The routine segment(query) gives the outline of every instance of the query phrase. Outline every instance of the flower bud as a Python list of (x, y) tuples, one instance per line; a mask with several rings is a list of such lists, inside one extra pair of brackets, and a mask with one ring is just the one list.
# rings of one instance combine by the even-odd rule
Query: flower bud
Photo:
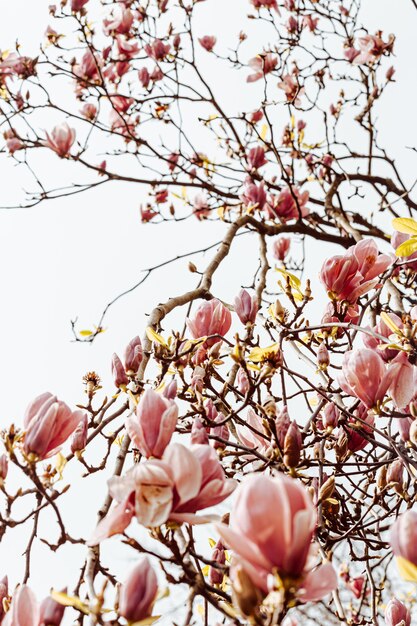
[[(218, 541), (213, 551), (211, 559), (216, 563), (220, 565), (225, 565), (226, 561), (225, 554), (225, 549), (221, 541)], [(209, 580), (210, 584), (215, 585), (221, 585), (223, 581), (224, 575), (223, 570), (210, 566), (209, 571)]]
[(112, 372), (114, 383), (117, 388), (123, 388), (128, 384), (129, 380), (126, 374), (125, 370), (121, 361), (116, 353), (114, 353), (112, 359)]
[(7, 476), (8, 470), (8, 460), (7, 455), (3, 454), (0, 457), (0, 482), (5, 480)]
[(136, 410), (136, 414), (129, 415), (126, 421), (126, 428), (134, 446), (139, 450), (141, 454), (147, 457), (162, 457), (166, 447), (170, 441), (173, 433), (176, 427), (178, 412), (178, 407), (174, 402), (165, 398), (159, 393), (151, 389), (147, 389), (141, 398)]
[(71, 443), (71, 449), (72, 453), (81, 453), (85, 448), (87, 443), (88, 425), (88, 419), (87, 414), (84, 413), (82, 418), (79, 424), (74, 432), (72, 436)]
[(177, 383), (175, 378), (173, 378), (166, 386), (163, 392), (163, 396), (168, 399), (173, 400), (176, 398), (177, 392)]
[[(43, 600), (40, 606), (40, 613), (39, 626), (60, 626), (62, 620), (64, 615), (65, 606), (56, 602), (53, 598), (49, 596)], [(63, 589), (63, 593), (66, 593), (67, 589)]]
[(337, 427), (340, 414), (340, 411), (337, 406), (333, 403), (328, 403), (325, 407), (322, 414), (322, 418), (323, 428), (331, 430)]
[(302, 440), (301, 433), (297, 424), (295, 421), (292, 421), (285, 436), (283, 452), (284, 452), (284, 464), (289, 468), (294, 468), (298, 466), (300, 460), (300, 456), (302, 445)]
[(335, 480), (334, 476), (330, 476), (322, 485), (319, 491), (318, 496), (319, 501), (323, 501), (331, 497), (334, 491), (335, 485)]
[(240, 393), (244, 395), (246, 395), (249, 390), (250, 386), (249, 380), (247, 375), (245, 371), (242, 367), (240, 367), (237, 374), (237, 388)]
[(318, 369), (321, 370), (326, 370), (330, 363), (330, 359), (328, 350), (325, 344), (321, 343), (317, 351), (317, 361)]
[(289, 416), (287, 407), (284, 406), (277, 416), (275, 420), (275, 425), (278, 442), (281, 448), (283, 448), (286, 435), (288, 431), (291, 421)]
[(411, 622), (411, 616), (410, 612), (403, 603), (394, 597), (387, 605), (385, 611), (385, 620), (386, 626), (410, 626)]
[(130, 341), (125, 350), (124, 358), (125, 362), (125, 370), (128, 375), (133, 376), (137, 374), (138, 370), (143, 358), (143, 353), (142, 346), (140, 338), (137, 336)]
[(143, 556), (140, 560), (138, 565), (131, 571), (125, 583), (121, 585), (120, 589), (119, 604), (119, 614), (125, 618), (129, 622), (139, 622), (151, 616), (158, 589), (156, 575), (147, 557)]
[(199, 417), (194, 418), (191, 430), (191, 444), (202, 444), (204, 445), (209, 443), (207, 431)]
[(393, 462), (389, 466), (387, 471), (387, 475), (386, 479), (388, 484), (396, 490), (398, 494), (402, 490), (403, 480), (403, 473), (404, 467), (402, 461), (398, 459)]
[(279, 261), (283, 262), (287, 255), (289, 251), (291, 243), (291, 238), (284, 236), (280, 236), (274, 241), (273, 251), (274, 257)]
[(254, 295), (251, 296), (246, 290), (242, 289), (236, 297), (234, 301), (235, 312), (236, 312), (240, 320), (244, 324), (254, 324), (258, 310), (258, 305), (256, 296)]
[(382, 465), (379, 469), (376, 476), (376, 483), (379, 490), (380, 491), (381, 491), (386, 487), (387, 483), (387, 469), (386, 465)]

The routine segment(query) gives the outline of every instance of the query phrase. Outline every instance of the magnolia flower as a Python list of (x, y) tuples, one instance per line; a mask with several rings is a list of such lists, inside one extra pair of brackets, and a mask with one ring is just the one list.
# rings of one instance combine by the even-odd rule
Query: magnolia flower
[(263, 209), (267, 199), (267, 197), (263, 181), (258, 185), (252, 181), (249, 177), (245, 182), (243, 192), (241, 197), (243, 201), (247, 208), (252, 210), (255, 209), (261, 210)]
[(254, 324), (258, 310), (258, 304), (256, 295), (251, 295), (243, 288), (236, 297), (234, 301), (235, 312), (236, 312), (242, 324)]
[(268, 216), (272, 219), (278, 218), (284, 223), (290, 220), (296, 219), (297, 220), (308, 215), (309, 212), (306, 206), (309, 198), (309, 192), (307, 191), (301, 192), (298, 188), (294, 186), (290, 188), (286, 188), (280, 192), (278, 196), (273, 194), (269, 196), (266, 208)]
[(247, 82), (249, 83), (254, 82), (262, 78), (267, 74), (273, 71), (276, 67), (278, 63), (278, 58), (270, 52), (266, 54), (258, 55), (250, 60), (248, 64), (255, 72), (247, 77)]
[(39, 620), (40, 616), (38, 603), (32, 590), (26, 585), (20, 585), (13, 594), (11, 605), (2, 622), (2, 626), (39, 626)]
[(57, 153), (61, 157), (65, 157), (69, 155), (69, 151), (75, 140), (76, 134), (74, 129), (70, 128), (66, 122), (61, 124), (61, 125), (54, 127), (51, 134), (46, 133), (46, 140), (42, 142), (44, 146), (48, 147)]
[(141, 398), (134, 414), (129, 416), (126, 421), (126, 429), (135, 447), (139, 450), (141, 454), (147, 457), (162, 457), (164, 451), (171, 439), (176, 427), (178, 412), (178, 407), (174, 402), (165, 398), (160, 394), (151, 389), (147, 389)]
[(49, 596), (43, 600), (40, 606), (40, 613), (39, 626), (60, 626), (64, 615), (65, 610), (65, 606), (56, 602), (53, 598)]
[(110, 35), (114, 33), (121, 34), (125, 34), (129, 33), (133, 23), (134, 18), (132, 13), (129, 9), (117, 4), (112, 10), (111, 15), (107, 18), (103, 20), (103, 30), (106, 35)]
[(245, 478), (239, 486), (230, 516), (230, 525), (216, 525), (222, 540), (233, 552), (232, 579), (235, 567), (241, 567), (255, 585), (264, 595), (275, 588), (275, 576), (279, 577), (278, 586), (287, 583), (292, 588), (297, 599), (301, 602), (315, 601), (321, 599), (337, 587), (337, 575), (330, 563), (318, 564), (315, 556), (316, 552), (312, 539), (316, 525), (316, 511), (308, 492), (299, 482), (281, 474), (273, 478), (263, 475), (253, 475)]
[(23, 449), (26, 455), (34, 460), (42, 460), (50, 457), (57, 453), (60, 447), (74, 431), (85, 414), (78, 410), (73, 412), (64, 402), (60, 401), (50, 393), (47, 392), (35, 398), (29, 405), (26, 410), (24, 418), (24, 426), (26, 430)]
[(289, 251), (291, 245), (291, 241), (290, 237), (283, 236), (279, 236), (273, 243), (273, 251), (274, 257), (278, 260), (282, 262), (284, 261)]
[(201, 38), (197, 39), (202, 47), (209, 52), (211, 52), (216, 44), (217, 38), (213, 36), (206, 35)]
[(125, 618), (130, 623), (140, 622), (151, 616), (154, 602), (155, 602), (158, 590), (157, 577), (147, 557), (141, 556), (139, 562), (130, 573), (127, 579), (120, 587), (119, 602), (119, 614)]
[(247, 155), (247, 161), (250, 169), (256, 170), (258, 169), (267, 163), (265, 156), (265, 152), (264, 148), (260, 146), (255, 147), (250, 149)]
[(245, 424), (243, 425), (239, 423), (236, 424), (236, 431), (240, 440), (246, 447), (256, 449), (260, 453), (264, 455), (270, 445), (269, 437), (265, 433), (262, 422), (262, 419), (256, 414), (252, 408), (249, 408), (245, 419)]
[(161, 61), (165, 59), (168, 54), (170, 50), (170, 44), (164, 44), (160, 39), (155, 39), (151, 44), (145, 45), (144, 49), (147, 55), (156, 61)]
[(97, 526), (89, 545), (96, 545), (104, 539), (125, 530), (133, 518), (146, 527), (157, 527), (169, 521), (195, 523), (208, 521), (208, 517), (200, 517), (196, 515), (197, 511), (216, 505), (229, 496), (236, 487), (235, 480), (226, 479), (214, 449), (208, 445), (195, 444), (188, 447), (173, 442), (166, 449), (161, 460), (150, 460), (137, 464), (123, 476), (114, 476), (109, 481), (109, 490), (117, 505)]
[[(230, 328), (232, 319), (230, 311), (217, 299), (213, 299), (200, 305), (195, 313), (193, 318), (187, 319), (187, 325), (194, 339), (206, 336), (215, 335), (224, 336)], [(213, 346), (219, 339), (215, 337), (204, 342), (208, 346)]]
[(386, 626), (411, 626), (411, 616), (410, 612), (406, 607), (401, 601), (394, 597), (387, 605), (385, 611), (385, 622)]

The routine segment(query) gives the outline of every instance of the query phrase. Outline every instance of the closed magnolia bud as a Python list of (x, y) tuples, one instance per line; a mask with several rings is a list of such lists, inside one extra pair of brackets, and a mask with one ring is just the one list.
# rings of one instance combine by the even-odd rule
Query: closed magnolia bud
[(403, 603), (394, 597), (387, 605), (385, 611), (385, 620), (386, 626), (410, 626), (411, 622), (411, 616), (410, 612)]
[(404, 467), (402, 461), (398, 459), (392, 462), (388, 468), (387, 473), (386, 479), (388, 484), (394, 487), (397, 491), (401, 490), (403, 482), (403, 473)]
[[(56, 602), (53, 598), (49, 596), (43, 600), (40, 606), (40, 613), (39, 626), (60, 626), (62, 620), (64, 615), (65, 606)], [(66, 593), (67, 589), (63, 589), (63, 593)]]
[(285, 438), (289, 428), (291, 421), (289, 416), (287, 407), (284, 406), (277, 416), (275, 420), (275, 426), (278, 442), (280, 447), (283, 448), (284, 446)]
[(202, 422), (199, 417), (196, 417), (193, 422), (191, 430), (191, 444), (201, 444), (206, 445), (209, 443), (208, 434)]
[(196, 273), (198, 271), (196, 265), (190, 261), (188, 264), (188, 270), (192, 273)]
[(331, 497), (334, 491), (335, 485), (335, 480), (334, 476), (331, 476), (324, 482), (319, 491), (318, 496), (319, 501), (323, 501)]
[(210, 434), (214, 436), (219, 437), (225, 441), (212, 440), (212, 444), (215, 449), (226, 449), (226, 443), (229, 439), (229, 430), (226, 422), (223, 413), (219, 413), (214, 421), (220, 424), (210, 428)]
[[(216, 563), (220, 565), (225, 565), (226, 561), (225, 553), (225, 549), (221, 541), (218, 541), (213, 551), (211, 559)], [(223, 570), (210, 566), (209, 571), (209, 580), (210, 584), (215, 585), (221, 585), (223, 581), (224, 575)]]
[(246, 290), (242, 289), (236, 297), (234, 301), (235, 312), (236, 312), (240, 320), (244, 324), (254, 324), (258, 310), (258, 305), (256, 295), (250, 295)]
[(336, 457), (338, 461), (344, 460), (346, 456), (348, 449), (348, 438), (345, 432), (343, 430), (339, 435), (338, 439), (336, 443), (335, 451), (336, 453)]
[(302, 444), (302, 440), (301, 433), (297, 424), (295, 421), (291, 422), (291, 423), (285, 436), (283, 453), (284, 451), (284, 464), (289, 468), (296, 468), (298, 465), (300, 460)]
[(176, 398), (177, 392), (177, 383), (174, 377), (168, 384), (165, 388), (163, 392), (163, 396), (168, 399), (173, 400)]
[(233, 573), (233, 578), (232, 587), (234, 604), (236, 603), (243, 615), (250, 617), (254, 615), (258, 606), (262, 600), (261, 592), (254, 584), (249, 576), (244, 569), (238, 566)]
[(265, 401), (263, 405), (266, 415), (270, 418), (275, 418), (277, 414), (277, 409), (275, 400), (272, 396), (268, 396)]
[(123, 388), (128, 384), (129, 380), (127, 376), (123, 365), (121, 361), (116, 353), (114, 353), (112, 359), (112, 372), (114, 383), (117, 388)]
[(86, 446), (87, 442), (88, 426), (88, 418), (86, 414), (84, 414), (79, 424), (74, 432), (72, 436), (71, 443), (71, 449), (72, 453), (80, 452), (84, 450)]
[(245, 371), (242, 367), (240, 367), (237, 374), (237, 388), (240, 393), (244, 395), (246, 395), (249, 390), (250, 386), (248, 376)]
[(8, 459), (6, 455), (4, 454), (3, 453), (0, 457), (0, 481), (4, 481), (6, 479), (8, 471)]
[(119, 607), (119, 614), (125, 618), (129, 622), (139, 622), (151, 616), (158, 589), (157, 582), (157, 578), (148, 558), (144, 556), (136, 567), (132, 570), (124, 584), (120, 586)]
[(340, 411), (336, 405), (332, 403), (328, 403), (325, 407), (322, 414), (322, 422), (325, 429), (333, 430), (336, 426), (337, 427), (340, 414)]
[(328, 350), (325, 344), (321, 343), (318, 349), (317, 354), (317, 361), (318, 369), (321, 370), (326, 370), (330, 363), (330, 359)]
[(137, 374), (138, 370), (143, 358), (143, 351), (141, 342), (140, 338), (137, 336), (130, 341), (125, 350), (124, 358), (125, 362), (125, 370), (129, 375), (134, 376)]
[(285, 320), (287, 314), (285, 309), (281, 304), (278, 298), (272, 306), (272, 312), (275, 317), (279, 320), (281, 321)]

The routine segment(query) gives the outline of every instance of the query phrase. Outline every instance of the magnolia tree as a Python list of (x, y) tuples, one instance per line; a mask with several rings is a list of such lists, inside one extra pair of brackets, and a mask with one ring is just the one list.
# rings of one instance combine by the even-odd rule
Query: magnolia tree
[[(174, 623), (188, 624), (411, 624), (412, 601), (406, 581), (417, 582), (417, 510), (412, 509), (416, 498), (417, 443), (416, 334), (417, 225), (412, 191), (389, 149), (378, 140), (379, 104), (395, 79), (395, 35), (370, 31), (361, 23), (360, 0), (229, 0), (235, 21), (222, 27), (225, 39), (204, 30), (208, 14), (223, 11), (218, 0), (65, 0), (49, 7), (50, 19), (37, 58), (24, 56), (24, 46), (2, 53), (0, 65), (2, 154), (15, 161), (24, 177), (33, 176), (33, 190), (16, 200), (16, 206), (33, 207), (42, 202), (112, 184), (137, 184), (143, 199), (140, 218), (144, 223), (194, 221), (198, 248), (212, 256), (204, 267), (189, 263), (195, 287), (184, 292), (173, 284), (171, 297), (150, 310), (147, 327), (135, 329), (121, 359), (116, 353), (111, 362), (115, 387), (103, 391), (97, 373), (86, 373), (84, 401), (72, 408), (48, 391), (31, 400), (23, 417), (3, 430), (1, 537), (24, 525), (27, 530), (22, 580), (0, 582), (1, 618), (6, 626), (60, 625), (62, 619), (94, 624), (173, 623), (164, 613), (162, 595), (181, 598), (183, 613)], [(50, 578), (51, 596), (39, 603), (32, 582), (44, 572), (31, 553), (39, 539), (59, 555), (66, 546), (81, 548), (80, 572), (62, 589)], [(96, 529), (75, 537), (60, 505), (66, 491), (85, 489), (92, 475), (101, 476)], [(221, 300), (213, 279), (228, 280), (223, 263), (242, 234), (259, 242), (250, 284)], [(120, 581), (102, 554), (104, 542), (127, 546), (135, 565)], [(38, 175), (38, 161), (46, 153), (72, 177), (71, 184)], [(73, 322), (74, 339), (79, 342), (99, 341), (107, 308), (93, 331), (83, 331)], [(204, 233), (208, 221), (219, 221), (224, 237), (216, 246), (207, 246)], [(84, 481), (64, 482), (68, 466), (83, 465)], [(41, 518), (50, 518), (54, 531), (44, 537), (38, 528)], [(320, 271), (311, 273), (308, 254), (319, 256)], [(20, 488), (10, 488), (12, 473)]]

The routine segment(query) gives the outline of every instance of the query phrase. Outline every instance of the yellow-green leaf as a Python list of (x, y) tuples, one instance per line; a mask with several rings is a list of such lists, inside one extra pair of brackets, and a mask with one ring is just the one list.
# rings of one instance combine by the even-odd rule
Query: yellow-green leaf
[(164, 338), (159, 334), (151, 327), (147, 327), (146, 329), (146, 333), (148, 337), (151, 341), (155, 342), (165, 347), (168, 347), (168, 345)]
[(394, 229), (402, 233), (414, 235), (417, 235), (417, 221), (411, 218), (396, 218), (391, 222)]
[(400, 329), (386, 312), (381, 312), (380, 317), (387, 327), (394, 332), (394, 334), (402, 336), (402, 332)]
[(62, 480), (63, 476), (63, 471), (67, 463), (67, 461), (60, 451), (56, 456), (55, 459), (55, 463), (57, 471), (59, 475), (59, 479)]
[(415, 238), (414, 236), (400, 244), (395, 251), (396, 256), (401, 257), (407, 257), (411, 255), (417, 251), (417, 235)]
[(81, 601), (81, 599), (75, 596), (71, 596), (63, 592), (60, 592), (52, 589), (50, 594), (53, 600), (60, 604), (64, 606), (70, 606), (82, 612), (87, 615), (90, 613), (89, 608), (85, 603)]
[(401, 577), (405, 580), (411, 582), (417, 582), (417, 567), (412, 563), (403, 557), (399, 556), (400, 557), (396, 557), (396, 561), (399, 572)]
[(83, 330), (79, 331), (79, 333), (81, 336), (89, 336), (93, 334), (93, 331), (89, 330)]
[(275, 343), (270, 346), (265, 348), (255, 347), (251, 352), (248, 358), (254, 363), (259, 363), (278, 353), (280, 349), (279, 343)]

